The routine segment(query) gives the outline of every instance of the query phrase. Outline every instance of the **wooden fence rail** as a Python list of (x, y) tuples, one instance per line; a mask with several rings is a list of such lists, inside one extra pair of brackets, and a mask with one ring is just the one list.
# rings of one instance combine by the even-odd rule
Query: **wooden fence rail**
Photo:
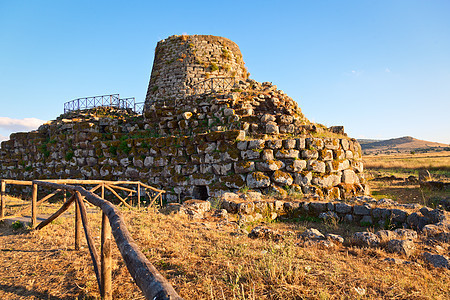
[[(83, 227), (102, 299), (112, 299), (111, 262), (111, 232), (113, 237), (130, 274), (147, 299), (157, 300), (182, 299), (176, 292), (170, 284), (156, 269), (141, 252), (131, 236), (124, 222), (120, 212), (113, 204), (104, 199), (105, 188), (113, 188), (119, 184), (134, 184), (138, 185), (137, 191), (132, 191), (140, 194), (140, 186), (158, 193), (153, 201), (160, 197), (165, 191), (154, 188), (139, 182), (128, 182), (124, 181), (116, 182), (107, 181), (51, 180), (37, 180), (25, 182), (6, 180), (1, 180), (1, 214), (4, 219), (5, 193), (5, 184), (29, 185), (33, 187), (32, 213), (31, 228), (41, 229), (57, 218), (75, 203), (75, 249), (80, 249), (80, 243), (81, 231)], [(59, 191), (67, 191), (72, 194), (54, 214), (36, 226), (36, 220), (37, 204), (43, 202), (51, 197), (50, 195), (54, 195)], [(96, 250), (88, 222), (85, 205), (85, 201), (102, 209), (101, 252), (99, 256)], [(37, 202), (37, 191), (40, 186), (56, 190)], [(92, 184), (97, 185), (89, 191), (81, 186), (72, 184)], [(101, 197), (93, 193), (101, 187)]]

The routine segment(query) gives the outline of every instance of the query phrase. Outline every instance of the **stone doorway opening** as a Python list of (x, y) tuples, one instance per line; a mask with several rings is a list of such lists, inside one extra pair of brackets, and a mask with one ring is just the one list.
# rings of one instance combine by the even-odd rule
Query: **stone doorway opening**
[(192, 197), (195, 199), (202, 200), (206, 200), (208, 199), (208, 195), (207, 188), (205, 185), (196, 185), (198, 186), (194, 186)]

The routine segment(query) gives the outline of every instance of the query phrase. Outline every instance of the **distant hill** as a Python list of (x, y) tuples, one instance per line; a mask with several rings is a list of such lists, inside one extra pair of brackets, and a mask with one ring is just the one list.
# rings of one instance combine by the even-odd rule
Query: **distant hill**
[(421, 140), (408, 136), (386, 140), (364, 139), (359, 139), (364, 154), (372, 154), (381, 153), (385, 154), (392, 153), (405, 153), (414, 151), (415, 152), (426, 152), (437, 151), (450, 150), (450, 145), (440, 143)]

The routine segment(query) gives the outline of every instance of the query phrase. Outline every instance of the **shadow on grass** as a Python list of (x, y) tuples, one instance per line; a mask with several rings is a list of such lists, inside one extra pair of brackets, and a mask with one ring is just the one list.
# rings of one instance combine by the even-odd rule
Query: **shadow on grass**
[[(0, 290), (9, 294), (13, 294), (17, 296), (18, 297), (10, 298), (9, 299), (22, 299), (26, 298), (33, 299), (43, 299), (56, 300), (61, 299), (65, 300), (74, 299), (73, 297), (65, 297), (61, 298), (61, 297), (52, 296), (46, 292), (40, 292), (29, 289), (27, 287), (20, 285), (14, 285), (0, 284)], [(8, 295), (11, 296), (13, 295)], [(6, 299), (8, 298), (3, 298)]]

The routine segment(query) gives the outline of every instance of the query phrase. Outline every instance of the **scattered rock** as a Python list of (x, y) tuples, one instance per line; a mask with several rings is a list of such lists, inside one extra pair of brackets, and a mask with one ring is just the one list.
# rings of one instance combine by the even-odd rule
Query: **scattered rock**
[(420, 266), (420, 265), (414, 262), (401, 259), (395, 258), (385, 258), (383, 261), (390, 263), (396, 264), (411, 265)]
[(339, 220), (339, 218), (338, 216), (335, 212), (329, 211), (325, 212), (323, 212), (319, 214), (319, 219), (320, 219), (324, 222), (336, 222), (336, 224)]
[(450, 258), (446, 256), (440, 255), (434, 255), (428, 252), (424, 252), (423, 255), (424, 260), (429, 263), (436, 268), (445, 268), (450, 269)]
[(310, 228), (306, 230), (301, 234), (301, 236), (302, 238), (306, 240), (306, 239), (310, 240), (314, 240), (325, 239), (325, 236), (318, 230), (314, 228)]
[(380, 241), (379, 237), (375, 234), (370, 232), (357, 232), (353, 235), (352, 239), (353, 243), (358, 246), (365, 247), (375, 247), (379, 245)]
[(398, 228), (400, 229), (395, 229), (394, 231), (398, 237), (398, 238), (403, 239), (413, 239), (411, 240), (417, 239), (418, 235), (416, 231), (410, 229), (406, 229)]
[(418, 180), (421, 181), (430, 181), (432, 180), (431, 175), (429, 171), (425, 169), (421, 169), (420, 171), (419, 169)]
[(377, 205), (384, 206), (394, 206), (398, 204), (397, 202), (391, 199), (387, 198), (384, 198), (380, 199), (377, 203)]
[(342, 236), (335, 234), (326, 234), (325, 237), (329, 240), (330, 240), (335, 243), (343, 244), (344, 242), (344, 238)]
[(423, 216), (422, 213), (418, 212), (414, 212), (408, 216), (406, 221), (408, 225), (412, 228), (416, 230), (422, 230), (425, 225), (427, 225), (428, 221), (428, 219)]
[(258, 238), (271, 239), (277, 241), (282, 239), (282, 235), (278, 232), (274, 230), (267, 227), (260, 226), (256, 226), (258, 227), (253, 228), (251, 232), (248, 235), (248, 237), (253, 238)]
[(262, 198), (262, 194), (259, 192), (252, 191), (248, 191), (248, 192), (243, 194), (240, 196), (243, 200), (248, 201), (260, 201)]
[(215, 217), (227, 219), (228, 217), (228, 213), (226, 209), (219, 209), (215, 211), (213, 215)]
[(395, 239), (391, 240), (387, 243), (386, 250), (390, 252), (397, 253), (404, 255), (408, 257), (412, 255), (415, 251), (416, 247), (413, 241), (409, 240), (402, 240)]
[(377, 231), (376, 234), (378, 237), (381, 244), (385, 244), (389, 242), (389, 241), (397, 238), (397, 234), (393, 231), (387, 230), (379, 230), (381, 231)]

